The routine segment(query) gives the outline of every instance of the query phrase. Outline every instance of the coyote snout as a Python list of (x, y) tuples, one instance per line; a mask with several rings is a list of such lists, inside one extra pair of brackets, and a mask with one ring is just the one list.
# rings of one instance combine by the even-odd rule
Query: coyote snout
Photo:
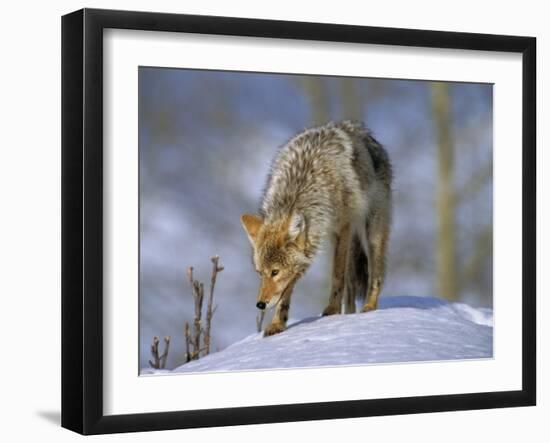
[(259, 293), (257, 299), (258, 301), (256, 305), (259, 309), (271, 308), (277, 304), (277, 302), (280, 298), (284, 288), (280, 289), (280, 285), (277, 284), (272, 277), (261, 277), (261, 283)]
[(355, 298), (357, 294), (368, 299), (362, 311), (375, 310), (385, 274), (385, 257), (389, 235), (391, 212), (391, 192), (392, 170), (386, 151), (361, 124), (344, 121), (310, 129), (296, 136), (281, 148), (274, 161), (262, 202), (261, 215), (242, 214), (241, 221), (253, 247), (253, 262), (261, 281), (256, 303), (258, 309), (277, 308), (271, 323), (265, 330), (265, 335), (277, 334), (286, 328), (291, 295), (294, 285), (309, 267), (322, 242), (326, 239), (331, 241), (333, 248), (332, 286), (328, 305), (322, 315), (340, 314), (345, 294), (346, 312), (355, 312)]

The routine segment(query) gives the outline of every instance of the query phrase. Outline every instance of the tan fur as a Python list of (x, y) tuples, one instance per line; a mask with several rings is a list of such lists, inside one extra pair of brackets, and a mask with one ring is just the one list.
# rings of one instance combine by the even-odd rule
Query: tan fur
[(266, 303), (269, 307), (278, 306), (272, 321), (265, 331), (265, 335), (271, 335), (285, 330), (292, 290), (296, 282), (307, 270), (324, 240), (330, 240), (334, 249), (331, 291), (328, 304), (322, 314), (327, 315), (341, 313), (344, 300), (347, 312), (355, 312), (355, 296), (367, 296), (363, 311), (376, 309), (385, 274), (385, 258), (389, 237), (391, 217), (391, 191), (392, 171), (387, 153), (362, 125), (347, 120), (307, 130), (295, 136), (280, 149), (275, 158), (263, 197), (260, 215), (242, 215), (241, 221), (253, 247), (253, 260), (256, 270), (260, 275), (261, 283), (257, 301)]

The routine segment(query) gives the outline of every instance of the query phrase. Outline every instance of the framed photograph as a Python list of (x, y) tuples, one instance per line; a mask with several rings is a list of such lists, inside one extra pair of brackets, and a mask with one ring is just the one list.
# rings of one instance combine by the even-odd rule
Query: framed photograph
[(62, 18), (62, 426), (83, 434), (94, 434), (536, 405), (536, 261), (535, 38), (236, 18), (83, 9)]

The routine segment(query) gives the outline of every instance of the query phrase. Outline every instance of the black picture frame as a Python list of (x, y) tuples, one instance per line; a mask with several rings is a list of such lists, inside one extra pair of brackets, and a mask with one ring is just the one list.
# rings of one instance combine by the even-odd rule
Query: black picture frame
[[(62, 20), (62, 426), (82, 434), (94, 434), (296, 421), (535, 405), (536, 401), (536, 53), (536, 38), (526, 37), (311, 23), (157, 13), (83, 9), (64, 16)], [(522, 308), (522, 389), (516, 391), (467, 393), (463, 394), (262, 406), (105, 416), (103, 412), (103, 313), (103, 168), (103, 31), (108, 28), (291, 39), (508, 52), (522, 54), (523, 77), (522, 118), (523, 229)]]

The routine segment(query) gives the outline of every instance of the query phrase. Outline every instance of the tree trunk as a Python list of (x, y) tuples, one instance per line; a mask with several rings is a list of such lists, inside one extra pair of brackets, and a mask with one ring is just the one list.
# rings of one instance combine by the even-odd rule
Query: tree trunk
[(355, 78), (344, 77), (340, 79), (342, 114), (342, 118), (361, 121), (363, 120), (362, 113), (363, 115), (361, 91)]
[(437, 234), (437, 283), (439, 294), (450, 301), (458, 299), (457, 282), (456, 255), (454, 216), (455, 218), (455, 204), (453, 184), (453, 147), (451, 133), (451, 124), (449, 98), (449, 87), (447, 83), (437, 82), (432, 85), (432, 109), (437, 141), (438, 177), (436, 194), (437, 216), (438, 221)]
[(311, 124), (316, 126), (324, 124), (330, 120), (329, 99), (327, 95), (326, 86), (322, 78), (315, 76), (306, 76), (299, 78), (299, 83), (303, 89), (306, 97), (310, 105), (310, 118)]

